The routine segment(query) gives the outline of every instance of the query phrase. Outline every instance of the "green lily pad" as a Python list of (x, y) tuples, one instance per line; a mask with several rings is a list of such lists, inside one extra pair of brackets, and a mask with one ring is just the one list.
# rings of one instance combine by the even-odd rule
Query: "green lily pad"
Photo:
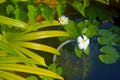
[(89, 26), (86, 32), (86, 36), (88, 37), (92, 37), (98, 34), (98, 28), (97, 27), (93, 25), (89, 25)]
[(111, 31), (103, 29), (104, 30), (100, 30), (99, 35), (103, 36), (101, 37), (100, 37), (97, 39), (100, 44), (109, 44), (115, 36)]
[(79, 49), (77, 45), (76, 45), (74, 49), (75, 53), (77, 57), (81, 58), (81, 57), (83, 53), (83, 51)]
[(117, 61), (120, 57), (119, 53), (114, 47), (110, 46), (105, 46), (103, 47), (99, 50), (103, 53), (105, 53), (100, 55), (99, 54), (99, 58), (103, 63), (110, 64), (117, 62)]
[(89, 46), (85, 49), (87, 50), (84, 50), (84, 53), (87, 55), (89, 55), (90, 51), (90, 47)]

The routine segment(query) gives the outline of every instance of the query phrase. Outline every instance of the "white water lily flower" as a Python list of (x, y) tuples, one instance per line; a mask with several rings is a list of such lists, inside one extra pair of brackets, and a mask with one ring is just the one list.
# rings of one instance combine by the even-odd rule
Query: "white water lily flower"
[(77, 40), (79, 49), (87, 50), (85, 49), (88, 47), (90, 40), (84, 35), (80, 36), (77, 38)]
[(63, 15), (64, 16), (59, 17), (58, 19), (61, 25), (62, 24), (63, 25), (68, 24), (69, 20), (68, 17), (67, 17)]

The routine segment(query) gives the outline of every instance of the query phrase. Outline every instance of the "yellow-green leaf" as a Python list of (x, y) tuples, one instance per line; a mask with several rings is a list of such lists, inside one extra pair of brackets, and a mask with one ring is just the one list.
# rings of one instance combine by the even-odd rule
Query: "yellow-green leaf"
[(0, 69), (2, 70), (6, 70), (15, 71), (28, 73), (35, 74), (48, 76), (59, 79), (64, 80), (63, 77), (62, 77), (55, 73), (46, 69), (38, 68), (27, 66), (19, 64), (0, 64)]
[(65, 36), (69, 36), (69, 34), (68, 33), (64, 31), (52, 30), (47, 30), (49, 31), (44, 31), (34, 32), (28, 33), (22, 36), (21, 36), (20, 40), (27, 41), (39, 39), (48, 38), (52, 37)]
[(19, 45), (23, 47), (32, 49), (39, 50), (52, 53), (58, 55), (60, 55), (60, 52), (56, 49), (52, 47), (45, 45), (32, 42), (20, 42)]
[(21, 21), (10, 18), (3, 16), (0, 15), (0, 23), (3, 24), (4, 24), (16, 27), (23, 28), (27, 28), (25, 27), (29, 25)]
[(0, 60), (0, 64), (3, 63), (28, 63), (42, 65), (40, 63), (35, 60), (28, 58), (17, 56), (11, 56), (13, 57), (10, 56), (8, 57), (1, 57)]
[(39, 62), (40, 63), (42, 64), (40, 65), (46, 66), (44, 58), (29, 50), (18, 46), (16, 46), (16, 49), (23, 53), (29, 57), (30, 57), (35, 60)]
[[(17, 75), (13, 73), (8, 72), (6, 71), (0, 70), (0, 77), (4, 78), (2, 79), (11, 80), (26, 80), (26, 79)], [(0, 78), (0, 80), (1, 80), (1, 79)]]

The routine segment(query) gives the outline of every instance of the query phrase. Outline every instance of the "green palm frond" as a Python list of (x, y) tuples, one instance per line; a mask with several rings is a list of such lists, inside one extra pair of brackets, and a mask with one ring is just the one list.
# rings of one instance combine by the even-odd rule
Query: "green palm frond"
[[(60, 52), (54, 48), (50, 46), (47, 45), (34, 42), (33, 40), (43, 39), (55, 37), (62, 36), (69, 36), (69, 34), (67, 32), (63, 31), (53, 30), (39, 31), (35, 31), (35, 27), (36, 29), (36, 30), (41, 28), (58, 25), (60, 24), (56, 21), (53, 21), (53, 23), (50, 23), (46, 21), (43, 21), (39, 23), (37, 23), (33, 25), (29, 25), (25, 23), (18, 20), (17, 20), (2, 16), (0, 16), (0, 51), (0, 72), (4, 74), (2, 76), (0, 73), (0, 77), (5, 79), (12, 80), (16, 80), (18, 79), (14, 79), (18, 77), (19, 80), (24, 80), (24, 78), (22, 78), (16, 74), (14, 74), (8, 70), (28, 73), (36, 74), (41, 76), (42, 75), (48, 76), (59, 79), (63, 80), (63, 78), (55, 73), (43, 68), (38, 67), (38, 65), (43, 65), (41, 66), (47, 67), (46, 63), (45, 62), (44, 57), (40, 56), (40, 54), (34, 52), (34, 50), (42, 51), (49, 52), (47, 53), (52, 53), (58, 55), (60, 55)], [(4, 77), (7, 76), (7, 78)], [(33, 50), (31, 50), (32, 48)], [(9, 75), (11, 76), (8, 76)]]
[(62, 77), (51, 71), (45, 69), (32, 67), (19, 64), (0, 64), (0, 69), (5, 70), (12, 71), (10, 70), (15, 71), (23, 72), (35, 74), (48, 76), (53, 77), (59, 79), (64, 80)]
[(1, 75), (0, 73), (0, 79), (1, 80), (2, 77), (3, 79), (2, 80), (6, 79), (7, 80), (26, 80), (26, 79), (20, 76), (13, 74), (13, 73), (1, 70), (0, 71)]

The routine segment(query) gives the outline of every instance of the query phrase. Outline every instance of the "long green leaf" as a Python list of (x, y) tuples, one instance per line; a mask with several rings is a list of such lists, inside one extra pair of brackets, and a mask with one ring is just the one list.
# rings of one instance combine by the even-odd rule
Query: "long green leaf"
[[(24, 78), (19, 76), (12, 73), (6, 71), (0, 70), (0, 77), (1, 77), (7, 80), (27, 80)], [(0, 80), (1, 80), (1, 79), (0, 78)]]
[(20, 40), (27, 41), (39, 39), (48, 38), (52, 37), (65, 36), (69, 36), (69, 34), (68, 33), (64, 31), (52, 30), (47, 30), (49, 31), (44, 31), (34, 32), (28, 33), (22, 36), (21, 36)]
[(9, 46), (3, 42), (1, 40), (0, 42), (0, 49), (6, 52), (7, 52), (12, 55), (17, 55), (14, 49), (10, 48), (10, 46)]
[(51, 24), (49, 21), (42, 21), (39, 23), (35, 23), (37, 24), (33, 25), (33, 27), (38, 28), (42, 28), (52, 26), (59, 26), (60, 24), (58, 21), (54, 20), (53, 21)]
[(23, 57), (14, 56), (10, 57), (12, 56), (8, 57), (1, 57), (0, 60), (0, 64), (3, 63), (28, 63), (42, 65), (40, 63), (32, 59)]
[(29, 50), (18, 46), (16, 46), (16, 49), (23, 53), (29, 57), (30, 57), (35, 60), (39, 62), (40, 63), (42, 64), (40, 65), (46, 66), (44, 58)]
[(0, 23), (3, 24), (4, 24), (16, 27), (23, 28), (27, 28), (25, 27), (29, 25), (21, 21), (10, 18), (3, 16), (0, 15)]
[(56, 49), (52, 47), (45, 45), (32, 42), (20, 42), (20, 44), (19, 45), (23, 47), (32, 49), (39, 50), (52, 53), (58, 55), (60, 55), (60, 52)]
[(35, 74), (48, 76), (59, 79), (64, 80), (62, 77), (51, 71), (45, 69), (32, 67), (18, 64), (0, 64), (0, 69), (2, 70), (6, 70), (15, 71), (22, 72)]

